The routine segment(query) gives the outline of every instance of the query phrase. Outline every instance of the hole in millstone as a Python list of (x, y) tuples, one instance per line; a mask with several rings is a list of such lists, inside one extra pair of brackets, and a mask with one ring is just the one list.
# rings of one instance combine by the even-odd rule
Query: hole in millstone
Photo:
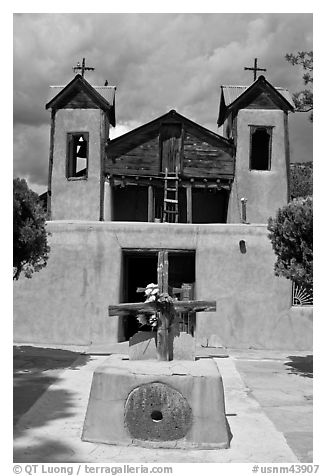
[(162, 412), (157, 410), (155, 410), (151, 413), (151, 417), (154, 422), (158, 422), (162, 420), (163, 418)]

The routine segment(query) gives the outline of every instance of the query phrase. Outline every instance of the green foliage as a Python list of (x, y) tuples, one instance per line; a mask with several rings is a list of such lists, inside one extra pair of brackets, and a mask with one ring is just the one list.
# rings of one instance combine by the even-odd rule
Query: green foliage
[[(296, 108), (298, 112), (305, 112), (312, 111), (313, 107), (313, 93), (312, 89), (313, 79), (313, 51), (306, 52), (304, 51), (300, 51), (296, 54), (286, 54), (285, 59), (293, 65), (298, 65), (302, 67), (304, 71), (303, 77), (304, 85), (309, 87), (293, 94), (293, 100)], [(310, 116), (310, 120), (313, 121), (313, 115), (311, 112)]]
[(30, 278), (34, 271), (38, 271), (46, 265), (50, 249), (47, 243), (47, 233), (45, 227), (46, 216), (41, 203), (37, 194), (30, 189), (24, 179), (15, 178), (13, 182), (13, 278), (17, 280), (23, 271), (26, 277)]
[(290, 164), (290, 195), (291, 199), (298, 198), (304, 198), (313, 195), (313, 168), (312, 161), (309, 162), (301, 163), (294, 163)]
[(277, 260), (274, 267), (275, 275), (282, 276), (295, 282), (300, 285), (311, 286), (313, 281), (313, 202), (311, 197), (303, 199), (295, 199), (283, 208), (279, 209), (275, 219), (269, 218), (268, 225), (269, 235)]

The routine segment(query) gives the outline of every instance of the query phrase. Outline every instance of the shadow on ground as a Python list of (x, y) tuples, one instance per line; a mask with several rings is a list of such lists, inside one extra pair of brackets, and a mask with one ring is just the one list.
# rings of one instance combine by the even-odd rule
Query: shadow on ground
[[(13, 346), (13, 364), (14, 372), (34, 370), (39, 371), (58, 369), (75, 368), (74, 363), (80, 356), (85, 358), (85, 364), (88, 360), (88, 356), (79, 353), (66, 350), (47, 348), (41, 348), (29, 346)], [(79, 358), (78, 363), (78, 367), (83, 364)]]
[(16, 449), (14, 451), (14, 455), (13, 459), (14, 463), (26, 463), (35, 462), (35, 454), (40, 455), (37, 459), (37, 463), (56, 463), (80, 463), (84, 462), (79, 457), (74, 460), (74, 450), (66, 445), (64, 445), (57, 440), (51, 439), (44, 439), (41, 443), (34, 446), (30, 446), (26, 449), (22, 448)]
[(311, 378), (313, 377), (313, 355), (309, 354), (310, 355), (302, 356), (288, 356), (289, 361), (284, 364), (285, 365), (289, 367), (290, 373), (294, 373), (301, 376)]
[[(28, 346), (14, 346), (13, 353), (13, 372), (14, 382), (13, 397), (13, 421), (15, 425), (21, 416), (28, 411), (31, 406), (35, 403), (48, 388), (49, 386), (58, 381), (61, 372), (67, 369), (77, 369), (88, 362), (90, 357), (79, 353), (59, 349), (39, 348)], [(66, 407), (69, 401), (62, 401), (62, 408)]]
[[(69, 418), (74, 412), (73, 393), (54, 387), (45, 395), (50, 401), (46, 404), (49, 410), (45, 416), (44, 411), (38, 418), (37, 414), (27, 427), (16, 425), (18, 421), (44, 393), (51, 385), (60, 381), (60, 374), (67, 369), (77, 370), (91, 359), (91, 356), (65, 350), (45, 348), (37, 348), (29, 346), (14, 346), (13, 353), (13, 373), (14, 377), (13, 406), (14, 434), (14, 438), (18, 439), (24, 436), (25, 431), (31, 428), (45, 426), (50, 420)], [(61, 444), (58, 440), (48, 439), (36, 444), (35, 451), (30, 451), (31, 447), (15, 447), (14, 456), (14, 462), (28, 462), (33, 460), (33, 454), (42, 454), (42, 462), (73, 460), (74, 451), (66, 445)]]

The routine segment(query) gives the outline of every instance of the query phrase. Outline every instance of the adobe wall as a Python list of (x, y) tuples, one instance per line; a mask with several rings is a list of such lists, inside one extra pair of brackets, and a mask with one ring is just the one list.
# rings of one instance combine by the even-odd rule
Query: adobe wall
[[(97, 109), (85, 109), (81, 110), (61, 109), (56, 112), (55, 127), (55, 135), (53, 155), (52, 188), (51, 210), (53, 220), (62, 220), (72, 216), (79, 220), (95, 220), (99, 219), (100, 202), (100, 171), (101, 137), (100, 133), (101, 127), (101, 111)], [(89, 145), (88, 176), (87, 180), (79, 178), (66, 179), (67, 147), (67, 132), (89, 132)]]
[[(242, 197), (247, 198), (247, 222), (256, 224), (267, 223), (269, 216), (275, 216), (277, 210), (288, 203), (288, 179), (289, 157), (287, 142), (288, 132), (287, 127), (287, 117), (282, 110), (268, 110), (244, 109), (239, 111), (237, 119), (237, 144), (235, 178), (230, 196), (228, 215), (228, 223), (239, 223), (241, 219), (241, 205), (240, 201)], [(272, 127), (271, 164), (271, 170), (250, 170), (250, 125), (268, 126)]]
[[(308, 350), (312, 348), (312, 308), (291, 308), (291, 284), (283, 278), (276, 278), (273, 273), (275, 257), (264, 225), (214, 224), (207, 225), (152, 223), (54, 221), (47, 223), (51, 251), (47, 267), (28, 279), (21, 277), (14, 285), (14, 338), (16, 343), (63, 344), (83, 345), (118, 342), (119, 319), (107, 317), (107, 307), (120, 301), (122, 248), (152, 248), (191, 249), (196, 250), (196, 298), (217, 300), (217, 311), (213, 313), (200, 313), (197, 322), (197, 336), (201, 343), (217, 344), (229, 347)], [(239, 240), (245, 240), (246, 252), (240, 253)]]

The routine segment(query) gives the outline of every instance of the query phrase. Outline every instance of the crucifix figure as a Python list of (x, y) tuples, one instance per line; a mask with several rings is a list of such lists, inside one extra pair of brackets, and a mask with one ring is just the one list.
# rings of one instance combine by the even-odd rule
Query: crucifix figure
[(76, 73), (77, 71), (81, 70), (81, 76), (84, 77), (85, 70), (86, 71), (93, 71), (96, 69), (92, 67), (86, 67), (85, 64), (85, 58), (83, 58), (82, 62), (82, 66), (78, 61), (77, 66), (73, 67), (73, 71)]
[(168, 251), (165, 250), (158, 253), (158, 265), (157, 269), (158, 285), (158, 294), (157, 299), (149, 302), (141, 303), (125, 303), (109, 306), (109, 316), (122, 316), (131, 312), (152, 315), (158, 312), (157, 331), (157, 354), (158, 360), (165, 361), (172, 360), (172, 353), (169, 342), (171, 336), (174, 317), (179, 312), (207, 312), (216, 310), (216, 301), (210, 301), (188, 300), (179, 301), (175, 301), (168, 293), (169, 288), (168, 283)]
[(254, 61), (254, 65), (253, 69), (252, 67), (244, 67), (244, 70), (249, 70), (254, 72), (254, 81), (256, 81), (257, 77), (257, 71), (266, 71), (266, 69), (262, 68), (258, 68), (257, 63), (257, 58), (255, 58)]

